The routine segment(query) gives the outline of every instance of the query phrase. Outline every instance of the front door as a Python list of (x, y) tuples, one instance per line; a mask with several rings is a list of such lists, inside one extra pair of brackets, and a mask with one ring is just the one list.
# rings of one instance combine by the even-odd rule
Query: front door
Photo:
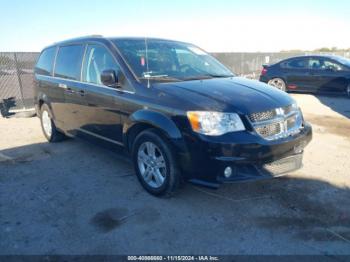
[(344, 77), (345, 73), (344, 72), (345, 68), (341, 65), (328, 59), (324, 59), (322, 65), (322, 67), (320, 73), (320, 80), (319, 91), (321, 91), (333, 93), (345, 93), (348, 84), (348, 80)]
[(85, 92), (86, 106), (84, 119), (85, 123), (80, 127), (80, 131), (118, 144), (122, 142), (122, 133), (121, 114), (120, 109), (122, 92), (115, 88), (108, 87), (103, 85), (100, 78), (101, 74), (104, 70), (114, 70), (116, 73), (121, 69), (113, 56), (106, 47), (98, 44), (89, 44), (87, 47), (83, 64), (82, 80)]

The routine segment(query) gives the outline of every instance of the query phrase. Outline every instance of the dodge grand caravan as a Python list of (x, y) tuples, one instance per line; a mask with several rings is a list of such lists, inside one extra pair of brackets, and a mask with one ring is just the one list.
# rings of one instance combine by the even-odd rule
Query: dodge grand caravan
[(42, 131), (49, 142), (56, 142), (68, 137), (83, 137), (111, 143), (124, 147), (131, 156), (138, 179), (144, 188), (150, 193), (156, 195), (171, 195), (183, 179), (206, 186), (217, 187), (221, 183), (275, 177), (295, 170), (301, 167), (303, 150), (312, 137), (312, 130), (310, 125), (304, 121), (302, 113), (296, 103), (288, 94), (260, 82), (237, 77), (215, 59), (196, 46), (188, 43), (158, 39), (134, 38), (106, 38), (98, 36), (91, 36), (64, 41), (47, 47), (42, 51), (35, 69), (35, 99), (37, 115), (41, 118)]

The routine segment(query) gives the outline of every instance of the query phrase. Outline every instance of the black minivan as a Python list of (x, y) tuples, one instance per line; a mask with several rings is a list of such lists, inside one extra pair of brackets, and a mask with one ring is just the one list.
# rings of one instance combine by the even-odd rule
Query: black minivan
[(237, 77), (215, 59), (197, 46), (181, 42), (160, 39), (138, 38), (106, 38), (99, 36), (91, 36), (60, 42), (45, 48), (41, 53), (35, 69), (35, 100), (37, 114), (41, 120), (43, 132), (49, 142), (56, 142), (68, 137), (88, 137), (122, 146), (131, 155), (137, 176), (143, 187), (152, 194), (169, 196), (176, 190), (182, 180), (186, 180), (209, 187), (217, 187), (221, 183), (275, 177), (295, 170), (301, 167), (303, 150), (313, 136), (311, 126), (304, 121), (302, 113), (296, 103), (288, 94), (260, 82)]

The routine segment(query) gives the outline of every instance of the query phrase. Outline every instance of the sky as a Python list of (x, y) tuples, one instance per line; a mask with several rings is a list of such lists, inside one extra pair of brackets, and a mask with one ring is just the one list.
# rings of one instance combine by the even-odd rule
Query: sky
[(305, 0), (270, 0), (246, 0), (242, 1), (228, 0), (203, 1), (191, 0), (165, 0), (161, 1), (151, 0), (142, 1), (130, 0), (6, 0), (0, 0), (0, 51), (39, 51), (44, 47), (55, 42), (70, 38), (87, 35), (97, 34), (105, 36), (136, 36), (157, 37), (178, 40), (193, 43), (210, 52), (270, 52), (295, 49), (309, 50), (324, 47), (350, 48), (350, 0), (317, 1)]

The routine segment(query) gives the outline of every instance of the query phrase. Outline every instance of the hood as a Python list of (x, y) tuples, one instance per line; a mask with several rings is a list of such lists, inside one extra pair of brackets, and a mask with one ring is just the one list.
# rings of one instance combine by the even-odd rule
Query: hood
[(183, 101), (184, 110), (201, 110), (227, 112), (236, 112), (242, 114), (247, 114), (264, 111), (275, 108), (291, 105), (294, 101), (288, 94), (266, 84), (253, 80), (237, 77), (231, 78), (218, 78), (202, 80), (164, 83), (155, 84), (154, 87), (164, 94), (163, 96), (169, 95), (169, 98), (177, 97)]

